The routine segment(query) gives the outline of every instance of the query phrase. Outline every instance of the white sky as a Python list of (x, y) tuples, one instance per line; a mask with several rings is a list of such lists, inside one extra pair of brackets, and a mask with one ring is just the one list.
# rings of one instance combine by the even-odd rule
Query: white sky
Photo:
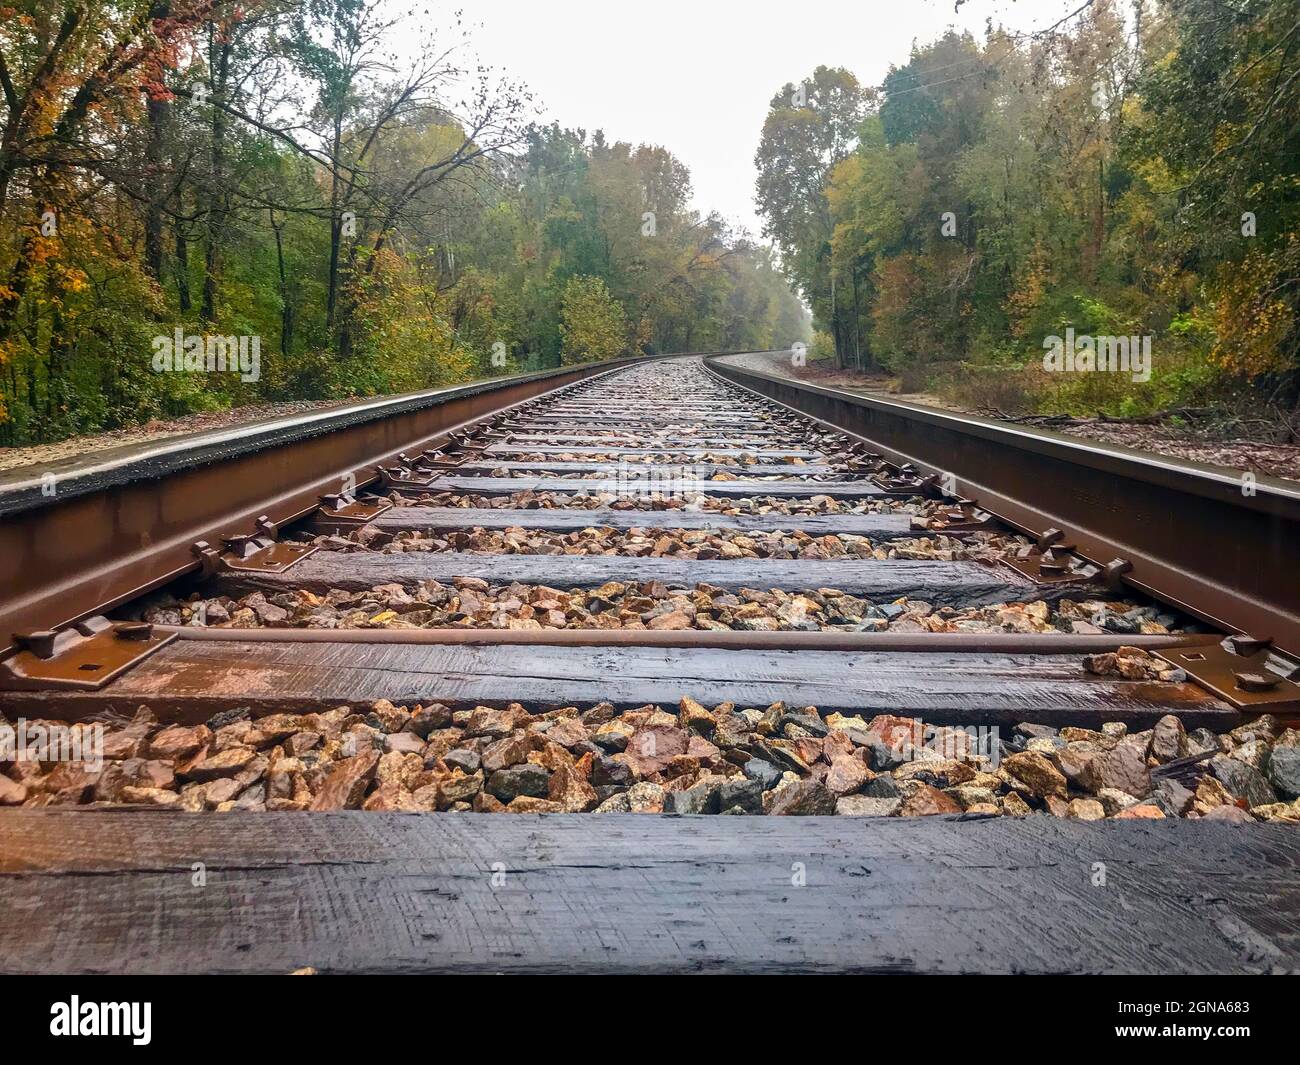
[(769, 100), (784, 83), (801, 81), (819, 64), (846, 67), (866, 84), (879, 84), (891, 64), (905, 64), (913, 42), (927, 44), (951, 24), (982, 37), (987, 17), (1018, 31), (1044, 28), (1080, 6), (1081, 0), (965, 0), (954, 15), (954, 0), (747, 0), (466, 0), (463, 17), (473, 28), (473, 48), (483, 62), (529, 85), (547, 118), (569, 128), (604, 129), (608, 139), (664, 145), (690, 167), (698, 210), (715, 210), (759, 236), (761, 226), (753, 205), (754, 158)]

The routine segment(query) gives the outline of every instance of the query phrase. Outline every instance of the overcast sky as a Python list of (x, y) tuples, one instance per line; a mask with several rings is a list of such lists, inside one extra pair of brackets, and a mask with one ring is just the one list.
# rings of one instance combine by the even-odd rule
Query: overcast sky
[(527, 83), (543, 106), (545, 116), (571, 128), (604, 129), (609, 139), (664, 145), (690, 167), (698, 210), (715, 210), (759, 235), (761, 225), (753, 207), (754, 156), (770, 97), (785, 83), (799, 81), (820, 64), (846, 67), (866, 84), (879, 84), (891, 63), (904, 64), (913, 42), (927, 43), (952, 24), (982, 36), (987, 17), (1019, 31), (1044, 28), (1080, 6), (1081, 0), (965, 0), (954, 14), (954, 0), (662, 0), (638, 3), (611, 0), (465, 0), (464, 16), (473, 29), (474, 50), (485, 62)]

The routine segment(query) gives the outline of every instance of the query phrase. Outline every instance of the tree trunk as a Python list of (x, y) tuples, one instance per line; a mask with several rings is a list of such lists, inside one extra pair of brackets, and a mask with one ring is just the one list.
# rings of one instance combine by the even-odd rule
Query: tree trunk
[(292, 348), (294, 325), (294, 305), (290, 294), (285, 263), (282, 235), (283, 223), (277, 226), (272, 217), (271, 224), (275, 237), (277, 262), (282, 307), (281, 312), (281, 326), (280, 349), (282, 355), (287, 355)]
[(163, 279), (163, 206), (165, 198), (162, 177), (166, 115), (170, 104), (150, 97), (147, 103), (148, 141), (146, 147), (146, 159), (150, 191), (146, 211), (144, 241), (144, 262), (146, 270), (155, 281), (161, 283)]
[(188, 252), (188, 243), (180, 223), (176, 222), (174, 226), (174, 243), (175, 277), (177, 286), (179, 310), (183, 313), (189, 313), (192, 307), (190, 284)]
[[(224, 141), (227, 125), (224, 110), (212, 105), (211, 179), (213, 186), (209, 199), (208, 222), (205, 246), (204, 278), (200, 316), (206, 326), (216, 320), (216, 305), (220, 279), (227, 210), (224, 201), (225, 158)], [(214, 66), (212, 94), (215, 99), (224, 99), (228, 79), (231, 48), (230, 43), (221, 43)]]
[(341, 247), (342, 221), (339, 213), (340, 201), (340, 194), (337, 170), (339, 165), (339, 155), (341, 148), (341, 113), (336, 113), (331, 150), (331, 162), (332, 166), (330, 200), (330, 215), (331, 223), (326, 312), (326, 331), (331, 333), (334, 327), (339, 278), (339, 263)]

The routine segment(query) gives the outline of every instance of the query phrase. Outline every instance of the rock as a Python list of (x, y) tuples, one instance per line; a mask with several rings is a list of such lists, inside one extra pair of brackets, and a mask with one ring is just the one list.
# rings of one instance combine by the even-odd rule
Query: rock
[(452, 768), (458, 768), (467, 774), (472, 773), (479, 769), (481, 764), (481, 758), (479, 753), (473, 750), (463, 748), (459, 748), (450, 751), (442, 756), (443, 763)]
[(825, 737), (829, 731), (828, 727), (818, 714), (787, 712), (780, 717), (778, 724), (783, 728), (792, 725), (803, 730), (810, 735), (818, 737)]
[(712, 741), (722, 748), (740, 747), (748, 743), (753, 730), (749, 723), (740, 715), (736, 714), (716, 715)]
[(127, 785), (120, 788), (120, 800), (125, 803), (159, 806), (172, 806), (178, 804), (181, 796), (176, 792), (159, 788), (145, 787), (138, 787)]
[(1277, 801), (1277, 796), (1268, 782), (1260, 772), (1252, 766), (1231, 757), (1220, 755), (1209, 759), (1208, 767), (1215, 777), (1234, 798), (1245, 800), (1247, 807), (1261, 806)]
[(719, 748), (701, 736), (692, 734), (688, 740), (688, 745), (685, 757), (707, 763), (721, 757), (722, 753)]
[(1262, 773), (1266, 773), (1271, 754), (1271, 743), (1264, 739), (1252, 739), (1237, 746), (1230, 754), (1233, 759), (1246, 763)]
[(148, 757), (159, 759), (180, 759), (190, 757), (206, 746), (212, 740), (212, 731), (203, 725), (189, 727), (174, 725), (163, 729), (157, 733), (148, 741), (145, 750)]
[(550, 800), (529, 795), (518, 795), (508, 803), (506, 810), (510, 813), (560, 813), (565, 811), (559, 803)]
[(876, 715), (868, 725), (867, 734), (875, 737), (895, 754), (899, 761), (911, 759), (913, 749), (921, 746), (923, 739), (923, 725), (918, 719), (889, 715)]
[(600, 803), (594, 812), (599, 814), (610, 813), (630, 813), (630, 803), (627, 792), (620, 792), (609, 797)]
[(1156, 759), (1161, 765), (1179, 758), (1186, 757), (1188, 753), (1188, 738), (1181, 722), (1175, 715), (1169, 714), (1159, 719), (1153, 728), (1148, 752), (1148, 756)]
[(485, 774), (480, 770), (466, 775), (456, 770), (449, 776), (439, 779), (438, 784), (437, 804), (439, 809), (447, 809), (456, 803), (469, 801), (482, 790)]
[(1287, 803), (1281, 802), (1253, 808), (1250, 811), (1252, 815), (1259, 819), (1267, 821), (1278, 821), (1288, 823), (1300, 823), (1300, 800)]
[(908, 817), (915, 816), (926, 816), (963, 813), (962, 807), (952, 798), (934, 787), (922, 784), (903, 800), (897, 811), (898, 816)]
[(526, 762), (532, 748), (527, 733), (519, 732), (490, 743), (481, 751), (481, 765), (485, 772), (491, 773)]
[(1188, 743), (1189, 755), (1199, 754), (1208, 751), (1220, 752), (1224, 750), (1224, 744), (1220, 743), (1219, 737), (1208, 728), (1199, 728), (1188, 734)]
[(1077, 798), (1069, 801), (1066, 818), (1088, 821), (1100, 820), (1105, 818), (1106, 812), (1101, 802), (1096, 799), (1084, 798)]
[(477, 736), (499, 738), (510, 735), (516, 728), (520, 728), (528, 723), (529, 715), (521, 708), (517, 713), (512, 707), (502, 710), (480, 706), (472, 711), (466, 722), (465, 730), (467, 736)]
[[(770, 787), (756, 779), (732, 777), (719, 787), (719, 806), (723, 811), (733, 807), (739, 807), (748, 813), (761, 813), (763, 806), (763, 793)], [(775, 782), (770, 786), (775, 787)]]
[(322, 743), (323, 738), (320, 732), (305, 730), (293, 734), (284, 741), (285, 752), (291, 756), (298, 756), (316, 748)]
[(1202, 816), (1202, 820), (1219, 821), (1225, 821), (1235, 823), (1254, 823), (1255, 819), (1249, 812), (1234, 805), (1223, 805), (1208, 812)]
[(826, 787), (838, 797), (858, 792), (874, 775), (857, 756), (840, 754), (832, 760), (825, 781)]
[(1221, 805), (1234, 805), (1236, 801), (1233, 797), (1218, 779), (1211, 775), (1204, 775), (1199, 778), (1194, 794), (1193, 812), (1202, 815)]
[(681, 727), (689, 731), (704, 735), (712, 735), (716, 726), (716, 720), (715, 715), (693, 699), (687, 696), (682, 698), (679, 704), (679, 722)]
[(625, 754), (617, 754), (612, 756), (601, 756), (596, 758), (593, 763), (591, 781), (595, 786), (627, 786), (636, 782), (637, 775), (629, 764)]
[(551, 774), (549, 785), (548, 798), (560, 805), (565, 812), (574, 813), (585, 812), (594, 808), (598, 801), (595, 789), (583, 775), (577, 764), (561, 762)]
[(551, 742), (571, 750), (578, 748), (589, 742), (589, 736), (586, 728), (578, 719), (567, 718), (556, 721), (545, 733), (547, 739)]
[(474, 812), (483, 813), (496, 813), (505, 812), (507, 807), (489, 793), (485, 791), (481, 791), (473, 797), (471, 805)]
[(412, 794), (394, 780), (382, 785), (366, 798), (362, 805), (363, 810), (375, 812), (420, 812), (425, 808), (413, 798)]
[(0, 774), (0, 806), (20, 806), (28, 797), (28, 790), (26, 786), (13, 780), (6, 776)]
[(1113, 815), (1113, 819), (1165, 819), (1166, 815), (1160, 807), (1154, 804), (1140, 803), (1129, 807)]
[(976, 770), (964, 762), (934, 758), (910, 762), (893, 771), (893, 778), (899, 781), (914, 779), (941, 788), (968, 783), (977, 776)]
[(601, 724), (592, 736), (593, 742), (602, 749), (611, 753), (623, 752), (635, 731), (631, 725), (621, 721), (612, 721)]
[(665, 794), (664, 812), (686, 815), (715, 814), (719, 811), (719, 783), (715, 781), (705, 781), (681, 791), (670, 791)]
[(1013, 754), (1002, 760), (1000, 768), (1021, 784), (1022, 788), (1037, 798), (1044, 798), (1049, 795), (1065, 796), (1067, 789), (1067, 782), (1065, 776), (1053, 766), (1047, 758), (1035, 751), (1026, 751)]
[(1040, 738), (1053, 739), (1057, 737), (1059, 730), (1050, 726), (1026, 722), (1021, 722), (1013, 727), (1013, 735), (1022, 737), (1026, 739)]
[(902, 798), (902, 792), (897, 781), (892, 777), (884, 775), (879, 775), (870, 781), (860, 790), (860, 794), (875, 798)]
[(1274, 746), (1268, 766), (1267, 777), (1269, 782), (1278, 793), (1292, 799), (1300, 797), (1300, 746)]
[(1265, 714), (1252, 721), (1232, 729), (1228, 734), (1236, 744), (1243, 743), (1253, 739), (1264, 739), (1272, 742), (1277, 736), (1280, 730), (1279, 723), (1273, 715)]
[(1101, 752), (1078, 746), (1067, 746), (1052, 754), (1049, 758), (1058, 768), (1069, 784), (1078, 788), (1083, 788), (1083, 777), (1086, 766)]
[(883, 773), (898, 767), (906, 762), (910, 756), (910, 748), (906, 751), (893, 746), (874, 735), (870, 735), (865, 746), (869, 753), (869, 763), (872, 770), (878, 773)]
[(1105, 733), (1090, 729), (1073, 726), (1065, 726), (1060, 729), (1059, 736), (1065, 743), (1090, 743), (1099, 745), (1104, 749), (1109, 749), (1113, 746), (1113, 742)]
[(1124, 740), (1112, 750), (1101, 752), (1089, 762), (1081, 774), (1081, 785), (1096, 795), (1104, 788), (1114, 788), (1142, 800), (1151, 790), (1151, 776), (1142, 750), (1129, 740)]
[(344, 759), (336, 763), (312, 801), (311, 810), (323, 811), (359, 808), (379, 761), (378, 752), (366, 751), (353, 757)]
[(451, 710), (443, 704), (434, 704), (418, 709), (411, 717), (406, 726), (408, 730), (425, 739), (436, 729), (444, 728), (451, 724)]
[(996, 809), (996, 796), (990, 788), (969, 784), (961, 784), (946, 789), (945, 793), (955, 800), (963, 810), (969, 810), (974, 806), (980, 806), (992, 804)]
[(523, 796), (545, 799), (549, 798), (549, 786), (550, 774), (544, 767), (531, 763), (523, 764), (500, 769), (492, 773), (487, 782), (487, 790), (499, 800), (509, 805), (516, 797)]
[(1064, 798), (1058, 795), (1049, 795), (1044, 800), (1047, 811), (1051, 816), (1062, 819), (1066, 818), (1069, 811), (1069, 802)]
[(825, 816), (834, 815), (836, 808), (836, 797), (832, 791), (823, 784), (809, 780), (800, 780), (776, 791), (769, 813), (774, 816)]
[(234, 776), (246, 768), (257, 756), (257, 751), (248, 747), (232, 747), (221, 752), (197, 759), (182, 769), (178, 768), (178, 773), (188, 779), (200, 782), (204, 782), (225, 776)]
[(1011, 816), (1029, 816), (1033, 811), (1017, 793), (1011, 792), (1001, 798), (1001, 808), (1004, 815)]
[(413, 732), (398, 732), (385, 737), (383, 748), (386, 753), (391, 753), (395, 752), (404, 754), (409, 753), (422, 754), (426, 742)]
[(1171, 817), (1182, 817), (1192, 805), (1194, 797), (1193, 793), (1176, 780), (1167, 778), (1159, 781), (1155, 786), (1150, 796), (1150, 800), (1160, 807)]
[(665, 796), (664, 790), (660, 785), (643, 781), (632, 786), (627, 792), (628, 808), (630, 813), (662, 813), (664, 808)]
[(877, 798), (861, 795), (847, 795), (837, 799), (835, 809), (836, 815), (851, 816), (883, 817), (892, 815), (901, 804), (901, 800), (896, 798)]
[(638, 729), (622, 754), (639, 777), (647, 777), (659, 772), (665, 768), (678, 756), (686, 753), (689, 743), (688, 733), (675, 725), (670, 726), (652, 725)]

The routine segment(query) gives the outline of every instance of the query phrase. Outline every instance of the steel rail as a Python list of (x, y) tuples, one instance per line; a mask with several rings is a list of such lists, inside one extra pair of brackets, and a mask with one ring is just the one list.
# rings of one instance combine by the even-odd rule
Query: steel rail
[(377, 466), (393, 463), (402, 451), (418, 451), (485, 418), (568, 385), (647, 361), (643, 357), (618, 359), (363, 402), (226, 429), (126, 446), (106, 452), (0, 474), (0, 655), (14, 649), (14, 633), (54, 629), (103, 612), (197, 569), (194, 544), (203, 540), (219, 546), (223, 536), (249, 534), (262, 514), (279, 527), (307, 516), (319, 506), (322, 495), (350, 487), (361, 488), (377, 479)]
[(1076, 438), (800, 382), (728, 363), (722, 355), (706, 358), (706, 366), (719, 377), (856, 438), (897, 464), (909, 463), (926, 474), (949, 475), (956, 490), (1012, 526), (1037, 536), (1058, 528), (1083, 557), (1100, 566), (1119, 558), (1131, 564), (1123, 582), (1219, 627), (1272, 639), (1277, 649), (1296, 657), (1300, 648), (1300, 485), (1262, 474), (1246, 480), (1239, 472)]
[(440, 645), (521, 645), (571, 647), (587, 646), (765, 650), (815, 650), (819, 651), (1062, 654), (1066, 655), (1105, 653), (1127, 645), (1152, 650), (1210, 646), (1223, 638), (1216, 634), (1151, 635), (1099, 635), (992, 633), (878, 633), (819, 631), (786, 631), (764, 632), (691, 630), (507, 629), (371, 629), (215, 628), (153, 624), (154, 633), (195, 641), (279, 643), (340, 643)]

